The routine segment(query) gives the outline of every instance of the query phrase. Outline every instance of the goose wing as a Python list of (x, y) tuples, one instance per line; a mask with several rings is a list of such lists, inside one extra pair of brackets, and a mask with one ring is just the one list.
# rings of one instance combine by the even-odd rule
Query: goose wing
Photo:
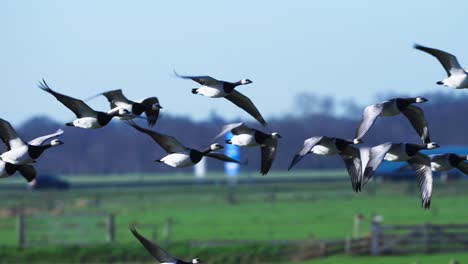
[(128, 121), (128, 124), (133, 127), (137, 130), (148, 135), (157, 143), (168, 153), (172, 153), (183, 152), (187, 149), (180, 143), (174, 137), (162, 134), (155, 131), (150, 130), (143, 128), (139, 126), (134, 122), (132, 121)]
[(463, 162), (461, 162), (457, 165), (457, 169), (458, 169), (465, 174), (468, 174), (468, 163), (461, 161)]
[(295, 155), (291, 163), (288, 168), (288, 171), (296, 164), (306, 155), (311, 151), (313, 147), (319, 143), (323, 138), (322, 136), (318, 136), (316, 137), (312, 137), (304, 141), (302, 149)]
[(235, 135), (237, 135), (245, 133), (249, 133), (251, 129), (248, 127), (243, 123), (232, 123), (234, 124), (230, 124), (223, 126), (221, 132), (212, 140), (214, 141), (223, 135), (230, 131)]
[(420, 153), (418, 153), (409, 160), (408, 159), (408, 163), (415, 172), (420, 190), (421, 197), (422, 201), (422, 207), (426, 209), (430, 208), (433, 183), (432, 172), (430, 162), (430, 158)]
[(174, 73), (176, 76), (176, 77), (184, 79), (190, 79), (200, 84), (201, 85), (211, 85), (219, 83), (220, 81), (212, 77), (208, 76), (191, 76), (179, 75), (175, 70)]
[(224, 97), (248, 113), (264, 126), (266, 126), (266, 122), (262, 116), (259, 111), (250, 99), (236, 90), (235, 90)]
[(163, 263), (177, 263), (178, 260), (172, 256), (170, 254), (154, 243), (150, 241), (144, 237), (136, 230), (135, 226), (131, 225), (130, 230), (132, 233), (139, 241), (145, 248), (158, 262)]
[(16, 132), (9, 122), (5, 120), (0, 118), (0, 136), (2, 140), (6, 145), (8, 150), (25, 146), (25, 144), (22, 140), (17, 134)]
[(453, 55), (444, 51), (427, 47), (422, 46), (415, 43), (414, 48), (425, 52), (435, 57), (442, 65), (446, 71), (448, 76), (449, 76), (456, 73), (462, 72), (464, 71), (462, 67), (460, 65), (456, 57)]
[(361, 190), (362, 171), (362, 167), (361, 154), (359, 149), (351, 146), (347, 146), (340, 154), (344, 162), (351, 180), (353, 190), (356, 192), (360, 192)]
[(426, 144), (431, 142), (430, 139), (429, 133), (428, 124), (425, 118), (424, 113), (422, 109), (416, 106), (411, 105), (401, 112), (407, 117), (407, 118), (410, 122), (424, 143)]
[(378, 104), (370, 105), (365, 108), (364, 110), (362, 119), (360, 124), (356, 131), (355, 135), (355, 139), (356, 139), (360, 140), (367, 132), (374, 123), (378, 116), (382, 113), (383, 109), (383, 104)]
[(220, 153), (216, 153), (210, 152), (212, 153), (208, 153), (204, 156), (206, 156), (217, 159), (223, 161), (228, 162), (232, 162), (240, 164), (243, 164), (240, 161), (236, 160), (225, 155)]
[(61, 129), (58, 129), (56, 132), (51, 134), (39, 137), (32, 140), (27, 143), (30, 145), (37, 146), (42, 145), (42, 143), (49, 139), (57, 137), (63, 134), (65, 132)]
[(152, 109), (152, 106), (156, 104), (159, 104), (159, 101), (157, 97), (151, 97), (143, 100), (140, 103), (146, 106), (149, 110), (145, 111), (146, 116), (147, 118), (147, 122), (149, 126), (154, 126), (156, 123), (157, 122), (160, 110), (159, 109), (155, 110)]
[(377, 169), (385, 157), (385, 156), (391, 148), (393, 144), (391, 143), (385, 143), (380, 145), (370, 148), (369, 153), (369, 160), (365, 168), (363, 178), (363, 184), (366, 184), (374, 174)]
[(35, 169), (32, 165), (21, 165), (20, 167), (19, 165), (17, 169), (23, 177), (28, 181), (26, 182), (31, 182), (36, 179), (37, 173)]
[(54, 91), (49, 87), (45, 81), (46, 80), (41, 80), (43, 81), (39, 83), (39, 88), (51, 94), (52, 95), (75, 114), (77, 118), (88, 117), (94, 117), (96, 114), (94, 110), (81, 100), (70, 97), (59, 93)]
[(261, 148), (261, 174), (264, 176), (268, 173), (271, 167), (276, 155), (276, 152), (278, 140), (274, 138), (269, 138), (264, 141), (264, 142)]
[(112, 109), (116, 107), (119, 103), (124, 104), (130, 104), (133, 102), (129, 100), (123, 95), (123, 93), (121, 89), (116, 89), (118, 90), (113, 90), (105, 92), (102, 93), (103, 96), (106, 97), (106, 98), (110, 104), (110, 108)]

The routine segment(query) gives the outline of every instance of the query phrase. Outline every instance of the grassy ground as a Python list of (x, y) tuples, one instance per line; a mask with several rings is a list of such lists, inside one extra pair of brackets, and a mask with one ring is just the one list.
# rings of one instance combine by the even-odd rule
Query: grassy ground
[[(354, 215), (360, 213), (365, 216), (362, 234), (368, 234), (370, 218), (376, 214), (383, 215), (385, 224), (458, 223), (466, 223), (468, 218), (465, 201), (468, 183), (462, 182), (441, 184), (435, 183), (432, 208), (429, 212), (420, 208), (419, 195), (415, 182), (403, 183), (370, 183), (361, 194), (352, 193), (349, 182), (342, 183), (259, 185), (233, 187), (219, 186), (127, 189), (105, 190), (73, 190), (65, 192), (54, 191), (40, 192), (15, 192), (5, 191), (0, 194), (0, 245), (16, 246), (14, 207), (23, 207), (28, 214), (43, 215), (39, 217), (28, 217), (26, 223), (26, 240), (57, 240), (64, 244), (76, 241), (87, 243), (102, 243), (106, 239), (105, 218), (88, 214), (103, 213), (112, 213), (116, 215), (116, 243), (120, 245), (136, 242), (127, 229), (131, 222), (150, 226), (141, 226), (141, 232), (150, 237), (153, 227), (160, 241), (164, 236), (164, 224), (169, 217), (173, 221), (171, 241), (184, 244), (187, 240), (278, 240), (311, 239), (339, 239), (351, 236)], [(414, 258), (408, 257), (392, 262), (374, 262), (387, 260), (384, 258), (362, 258), (341, 256), (310, 263), (413, 263)], [(72, 217), (72, 221), (56, 216), (66, 214), (87, 214), (87, 217)], [(441, 260), (433, 263), (448, 263), (449, 256), (441, 256)], [(461, 259), (468, 256), (453, 254)], [(29, 264), (35, 262), (28, 259)], [(146, 254), (143, 249), (140, 254)]]

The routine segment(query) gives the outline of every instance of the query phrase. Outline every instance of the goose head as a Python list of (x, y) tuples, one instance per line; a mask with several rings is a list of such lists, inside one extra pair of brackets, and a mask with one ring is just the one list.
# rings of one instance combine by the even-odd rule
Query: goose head
[(423, 103), (428, 101), (429, 100), (423, 97), (416, 97), (415, 100), (416, 103)]
[(282, 137), (279, 133), (275, 132), (274, 132), (272, 133), (271, 134), (272, 138), (282, 138)]
[(48, 144), (53, 147), (56, 146), (58, 146), (63, 144), (65, 143), (57, 139), (54, 139)]
[(240, 82), (241, 85), (246, 85), (251, 83), (253, 82), (249, 79), (242, 79)]
[(225, 148), (220, 144), (218, 143), (213, 143), (215, 144), (210, 145), (210, 150), (213, 151), (220, 149), (221, 149)]
[(155, 111), (164, 108), (158, 103), (156, 103), (152, 105), (151, 108), (151, 109)]
[(426, 144), (426, 149), (433, 149), (441, 147), (437, 144), (438, 143), (432, 142)]
[(194, 258), (192, 261), (192, 263), (197, 264), (198, 263), (202, 263), (202, 261), (198, 258)]

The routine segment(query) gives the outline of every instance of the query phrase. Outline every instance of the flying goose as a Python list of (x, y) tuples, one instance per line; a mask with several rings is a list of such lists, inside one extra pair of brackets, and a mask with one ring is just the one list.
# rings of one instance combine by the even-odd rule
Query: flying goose
[(154, 126), (156, 123), (158, 118), (159, 112), (162, 108), (157, 97), (151, 97), (138, 101), (132, 101), (127, 99), (123, 94), (122, 89), (113, 90), (101, 93), (90, 98), (91, 99), (100, 95), (104, 95), (110, 104), (111, 110), (107, 113), (110, 114), (121, 108), (132, 114), (128, 115), (119, 116), (120, 119), (127, 120), (133, 119), (134, 117), (139, 116), (144, 112), (146, 114), (147, 120), (149, 126)]
[(456, 154), (452, 153), (446, 153), (444, 154), (428, 155), (429, 159), (430, 157), (431, 167), (432, 171), (447, 171), (456, 168), (465, 174), (468, 174), (468, 163), (467, 163), (463, 161), (468, 160), (468, 156), (460, 156)]
[(95, 129), (103, 127), (107, 125), (111, 121), (113, 117), (118, 116), (126, 115), (131, 114), (125, 109), (119, 108), (109, 113), (102, 112), (94, 110), (81, 100), (70, 97), (59, 93), (52, 90), (47, 84), (44, 79), (39, 84), (39, 88), (51, 94), (52, 95), (75, 114), (77, 118), (72, 122), (66, 123), (67, 126), (71, 126), (83, 128), (88, 129)]
[(423, 112), (418, 106), (411, 105), (415, 103), (423, 103), (429, 100), (425, 98), (421, 97), (417, 97), (413, 98), (396, 98), (369, 106), (364, 109), (362, 121), (356, 131), (354, 142), (356, 144), (363, 142), (361, 140), (374, 123), (379, 116), (385, 117), (394, 116), (402, 113), (410, 122), (424, 143), (430, 143), (428, 125)]
[(264, 126), (266, 126), (266, 122), (256, 107), (250, 99), (235, 89), (238, 85), (246, 85), (252, 83), (252, 81), (248, 79), (243, 79), (239, 81), (235, 82), (230, 82), (218, 80), (209, 76), (185, 76), (177, 74), (174, 70), (175, 75), (180, 78), (186, 79), (190, 79), (202, 85), (200, 88), (191, 89), (193, 94), (198, 94), (209, 97), (214, 98), (218, 98), (223, 97), (230, 101), (247, 112), (248, 113)]
[(9, 122), (5, 120), (0, 118), (0, 137), (7, 146), (7, 151), (0, 155), (0, 159), (5, 162), (10, 163), (14, 165), (23, 165), (33, 163), (42, 154), (44, 150), (53, 147), (64, 144), (63, 142), (57, 139), (52, 139), (48, 144), (43, 144), (46, 140), (57, 137), (63, 134), (63, 130), (59, 129), (54, 133), (37, 138), (32, 140), (25, 144), (22, 139), (18, 136), (16, 132)]
[(275, 158), (278, 140), (281, 136), (275, 132), (268, 134), (252, 128), (247, 127), (244, 123), (235, 123), (233, 124), (225, 125), (222, 130), (215, 138), (216, 139), (220, 137), (226, 133), (230, 131), (234, 135), (231, 139), (226, 141), (226, 143), (242, 147), (249, 147), (260, 146), (261, 150), (261, 174), (266, 175), (270, 169)]
[(447, 73), (448, 76), (449, 77), (441, 81), (436, 82), (436, 84), (458, 89), (468, 88), (468, 75), (467, 70), (462, 68), (459, 63), (456, 57), (453, 55), (444, 51), (427, 47), (422, 46), (415, 43), (414, 48), (425, 52), (435, 57), (442, 65)]
[(305, 140), (301, 149), (294, 157), (288, 169), (289, 170), (305, 156), (310, 153), (321, 155), (340, 155), (344, 161), (346, 167), (351, 180), (353, 190), (356, 192), (361, 192), (361, 185), (363, 169), (363, 159), (365, 159), (360, 148), (354, 147), (354, 143), (350, 141), (339, 138), (323, 136), (316, 136)]
[(430, 208), (432, 189), (432, 180), (431, 162), (429, 157), (420, 153), (419, 150), (430, 149), (434, 149), (439, 147), (439, 145), (433, 142), (422, 145), (407, 143), (386, 143), (370, 148), (370, 154), (369, 161), (366, 166), (364, 173), (364, 177), (363, 184), (366, 184), (373, 175), (383, 160), (396, 162), (401, 161), (406, 161), (413, 170), (415, 171), (419, 186), (422, 200), (422, 207), (426, 209)]
[(192, 261), (191, 262), (187, 262), (176, 258), (172, 256), (167, 252), (156, 244), (150, 241), (144, 237), (136, 230), (135, 226), (131, 226), (130, 229), (132, 233), (139, 241), (145, 248), (159, 263), (164, 264), (191, 264), (202, 263), (200, 259), (196, 258), (192, 259)]
[(211, 145), (206, 149), (202, 151), (185, 147), (173, 137), (140, 127), (136, 123), (132, 121), (128, 121), (129, 124), (137, 130), (148, 135), (166, 151), (169, 154), (159, 160), (154, 160), (157, 162), (161, 162), (172, 167), (179, 168), (192, 166), (198, 163), (205, 156), (217, 159), (222, 161), (240, 163), (240, 162), (236, 160), (226, 156), (220, 153), (212, 153), (212, 151), (224, 148), (221, 145), (216, 143)]

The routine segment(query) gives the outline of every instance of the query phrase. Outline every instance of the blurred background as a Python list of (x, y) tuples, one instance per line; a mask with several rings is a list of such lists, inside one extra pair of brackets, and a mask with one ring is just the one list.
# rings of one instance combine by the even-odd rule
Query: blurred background
[[(2, 118), (10, 121), (25, 141), (64, 128), (63, 146), (47, 152), (35, 165), (39, 173), (37, 189), (28, 189), (22, 177), (17, 175), (0, 180), (0, 263), (153, 263), (151, 258), (127, 229), (134, 223), (142, 234), (168, 248), (173, 254), (188, 259), (196, 256), (213, 263), (460, 263), (468, 260), (468, 212), (465, 207), (467, 176), (455, 171), (435, 175), (433, 199), (430, 211), (421, 210), (418, 189), (414, 174), (405, 170), (403, 163), (383, 164), (376, 176), (359, 194), (353, 193), (342, 160), (338, 157), (308, 156), (291, 171), (285, 170), (307, 137), (323, 135), (352, 139), (366, 105), (395, 97), (424, 96), (430, 101), (421, 105), (428, 120), (432, 139), (444, 147), (432, 153), (454, 152), (468, 155), (468, 124), (464, 119), (468, 110), (466, 91), (437, 86), (435, 82), (445, 77), (442, 67), (434, 58), (412, 49), (413, 42), (445, 50), (456, 55), (463, 66), (468, 62), (467, 37), (460, 28), (467, 5), (464, 1), (437, 2), (405, 1), (378, 3), (371, 1), (354, 1), (343, 3), (324, 1), (267, 2), (173, 1), (5, 1), (0, 4), (2, 95)], [(63, 127), (75, 117), (69, 110), (36, 86), (41, 77), (59, 92), (81, 99), (112, 89), (122, 89), (129, 100), (157, 96), (163, 108), (155, 130), (174, 136), (189, 147), (206, 148), (224, 124), (243, 121), (254, 128), (282, 134), (273, 168), (265, 178), (260, 175), (260, 152), (258, 148), (236, 150), (241, 160), (248, 160), (248, 164), (239, 168), (228, 167), (216, 160), (205, 160), (197, 168), (175, 169), (152, 161), (165, 155), (152, 140), (117, 120), (104, 128), (94, 131)], [(260, 128), (250, 116), (226, 100), (195, 96), (189, 92), (199, 84), (175, 78), (173, 69), (185, 75), (209, 75), (229, 82), (249, 77), (254, 83), (238, 89), (254, 102), (269, 124), (267, 128)], [(404, 116), (379, 119), (363, 140), (367, 146), (388, 142), (420, 142)], [(107, 110), (108, 104), (103, 96), (89, 102), (94, 109)]]

